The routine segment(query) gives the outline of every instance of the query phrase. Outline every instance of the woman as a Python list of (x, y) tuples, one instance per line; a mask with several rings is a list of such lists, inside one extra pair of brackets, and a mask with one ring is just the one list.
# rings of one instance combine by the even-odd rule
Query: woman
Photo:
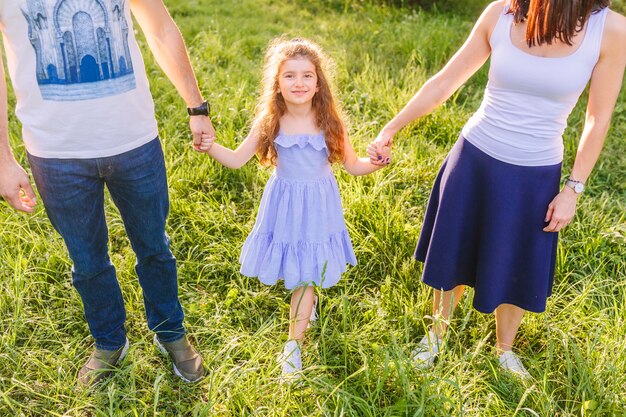
[[(497, 350), (501, 367), (524, 377), (530, 376), (519, 359), (512, 351), (514, 340), (525, 311), (543, 312), (552, 288), (558, 232), (571, 221), (575, 213), (577, 200), (599, 156), (621, 86), (626, 62), (626, 18), (608, 9), (609, 0), (513, 0), (492, 2), (483, 12), (467, 41), (442, 70), (428, 81), (399, 113), (383, 128), (375, 142), (367, 148), (373, 163), (379, 162), (383, 146), (391, 144), (393, 136), (408, 123), (428, 114), (447, 99), (491, 57), (489, 80), (481, 107), (466, 124), (459, 139), (445, 160), (433, 187), (415, 257), (424, 263), (423, 281), (434, 288), (433, 311), (438, 318), (413, 353), (413, 358), (421, 366), (430, 366), (438, 353), (448, 321), (466, 285), (475, 288), (473, 304), (478, 311), (489, 313), (495, 311)], [(575, 161), (567, 181), (559, 192), (563, 151), (562, 135), (570, 112), (590, 80), (589, 99), (585, 123)]]

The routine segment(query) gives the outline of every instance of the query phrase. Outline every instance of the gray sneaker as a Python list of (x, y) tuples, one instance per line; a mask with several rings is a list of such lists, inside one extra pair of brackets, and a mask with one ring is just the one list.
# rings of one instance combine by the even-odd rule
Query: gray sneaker
[(202, 359), (200, 355), (189, 342), (186, 336), (172, 342), (161, 342), (155, 333), (154, 338), (155, 344), (163, 354), (169, 356), (172, 361), (174, 373), (184, 381), (193, 383), (202, 379), (205, 375), (205, 369), (202, 363)]
[(127, 338), (125, 344), (122, 348), (112, 351), (95, 348), (85, 364), (79, 371), (77, 380), (79, 385), (85, 387), (91, 387), (100, 382), (111, 374), (113, 369), (125, 356), (129, 347), (129, 342)]

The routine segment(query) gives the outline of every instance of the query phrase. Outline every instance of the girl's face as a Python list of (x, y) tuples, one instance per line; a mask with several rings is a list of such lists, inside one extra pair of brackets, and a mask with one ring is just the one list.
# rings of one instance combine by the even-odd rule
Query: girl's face
[(315, 66), (312, 62), (302, 56), (286, 60), (280, 67), (278, 77), (279, 91), (287, 104), (303, 104), (311, 102), (315, 94), (318, 90), (318, 79)]

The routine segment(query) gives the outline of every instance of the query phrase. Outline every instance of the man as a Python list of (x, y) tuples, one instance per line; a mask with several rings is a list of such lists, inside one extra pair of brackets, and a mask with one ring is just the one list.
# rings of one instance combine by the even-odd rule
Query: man
[[(120, 213), (137, 260), (136, 270), (143, 293), (148, 325), (155, 333), (154, 342), (172, 358), (175, 373), (185, 381), (193, 382), (203, 378), (205, 371), (200, 356), (188, 341), (183, 324), (183, 313), (178, 297), (176, 266), (165, 230), (169, 202), (163, 156), (154, 115), (154, 107), (141, 55), (134, 35), (131, 11), (142, 29), (157, 61), (187, 104), (195, 147), (199, 146), (202, 134), (214, 135), (207, 104), (201, 95), (180, 33), (161, 0), (0, 0), (0, 28), (3, 34), (9, 70), (17, 99), (16, 114), (23, 126), (23, 136), (34, 179), (50, 221), (63, 238), (73, 262), (72, 280), (81, 297), (90, 331), (95, 340), (95, 349), (78, 374), (78, 383), (88, 386), (100, 381), (125, 354), (128, 346), (124, 324), (125, 309), (115, 270), (108, 256), (108, 234), (104, 211), (104, 185), (108, 189)], [(0, 193), (14, 209), (31, 213), (37, 202), (27, 174), (14, 158), (8, 142), (7, 93), (3, 64), (0, 57)]]

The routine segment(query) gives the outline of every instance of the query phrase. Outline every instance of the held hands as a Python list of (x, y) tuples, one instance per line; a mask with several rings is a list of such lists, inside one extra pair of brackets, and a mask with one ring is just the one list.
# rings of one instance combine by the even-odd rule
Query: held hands
[(0, 163), (0, 196), (6, 199), (9, 204), (15, 209), (23, 212), (32, 213), (34, 208), (37, 203), (35, 194), (31, 186), (29, 176), (19, 164), (14, 160), (7, 163), (3, 162)]
[(368, 145), (367, 152), (371, 164), (379, 166), (388, 166), (391, 162), (392, 151), (390, 146), (383, 146), (380, 153), (378, 153), (377, 148), (374, 142)]
[(203, 143), (203, 136), (207, 136), (207, 143), (210, 139), (210, 143), (212, 144), (215, 138), (215, 131), (212, 125), (211, 121), (208, 116), (191, 116), (189, 122), (191, 131), (193, 138), (193, 147), (195, 151), (202, 152), (206, 152), (210, 149), (210, 145), (204, 149), (201, 148), (201, 144)]
[(383, 166), (388, 165), (391, 161), (391, 147), (393, 143), (393, 135), (386, 133), (384, 128), (379, 134), (375, 141), (370, 144), (367, 149), (367, 153), (370, 159), (370, 163), (374, 165)]
[(566, 226), (570, 224), (575, 214), (578, 195), (569, 187), (565, 186), (557, 196), (552, 201), (549, 205), (546, 215), (545, 221), (550, 223), (542, 229), (545, 232), (558, 232)]

